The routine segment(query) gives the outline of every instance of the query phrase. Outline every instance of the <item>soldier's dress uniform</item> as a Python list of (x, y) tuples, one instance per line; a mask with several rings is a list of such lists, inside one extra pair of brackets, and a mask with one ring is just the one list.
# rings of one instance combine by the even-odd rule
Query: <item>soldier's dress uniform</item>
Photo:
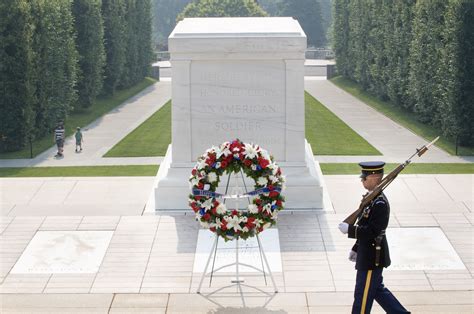
[[(358, 239), (351, 250), (357, 252), (356, 263), (355, 267), (357, 272), (352, 313), (370, 313), (371, 308), (374, 300), (388, 313), (411, 313), (406, 310), (389, 290), (384, 286), (382, 273), (384, 268), (388, 267), (391, 263), (388, 244), (385, 234), (385, 231), (389, 223), (390, 209), (389, 203), (385, 195), (381, 193), (361, 212), (355, 225), (349, 225), (348, 232), (348, 238)], [(361, 179), (370, 174), (383, 173), (384, 162), (363, 162), (359, 164), (362, 168)]]

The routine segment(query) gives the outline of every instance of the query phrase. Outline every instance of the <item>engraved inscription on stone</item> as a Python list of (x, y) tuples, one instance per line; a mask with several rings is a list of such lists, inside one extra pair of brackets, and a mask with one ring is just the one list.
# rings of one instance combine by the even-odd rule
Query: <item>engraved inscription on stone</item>
[(191, 94), (192, 156), (199, 156), (207, 149), (210, 143), (216, 145), (226, 141), (238, 138), (245, 142), (251, 142), (256, 143), (268, 150), (278, 159), (284, 159), (285, 129), (285, 94), (284, 90), (285, 64), (281, 61), (215, 61), (211, 62), (203, 61), (193, 61), (191, 67)]

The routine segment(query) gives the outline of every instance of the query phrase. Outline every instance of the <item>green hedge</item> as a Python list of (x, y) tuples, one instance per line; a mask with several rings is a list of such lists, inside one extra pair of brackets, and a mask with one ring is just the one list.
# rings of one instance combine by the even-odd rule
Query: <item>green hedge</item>
[(437, 127), (445, 136), (459, 139), (460, 144), (474, 147), (474, 1), (468, 0), (398, 1), (334, 0), (334, 47), (338, 70), (340, 74), (357, 82), (366, 90), (383, 100), (408, 109), (415, 114), (419, 121)]

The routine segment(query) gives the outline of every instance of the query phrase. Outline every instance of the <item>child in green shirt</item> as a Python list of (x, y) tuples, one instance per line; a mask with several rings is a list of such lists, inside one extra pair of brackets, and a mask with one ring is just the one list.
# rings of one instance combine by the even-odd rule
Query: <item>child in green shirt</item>
[(79, 152), (83, 151), (82, 150), (83, 136), (80, 127), (77, 127), (75, 135), (76, 143), (76, 153)]

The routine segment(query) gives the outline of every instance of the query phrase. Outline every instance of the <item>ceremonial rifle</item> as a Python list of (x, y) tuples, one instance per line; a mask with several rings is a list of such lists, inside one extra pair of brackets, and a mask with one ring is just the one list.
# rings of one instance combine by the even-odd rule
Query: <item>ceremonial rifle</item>
[(421, 148), (417, 148), (415, 153), (411, 156), (403, 163), (397, 166), (396, 168), (383, 178), (381, 182), (371, 191), (365, 194), (362, 199), (358, 209), (345, 219), (343, 221), (351, 225), (355, 224), (357, 218), (364, 208), (384, 190), (398, 175), (411, 161), (411, 160), (416, 154), (420, 157), (427, 151), (429, 147), (435, 143), (439, 138), (439, 136), (434, 139), (434, 140), (427, 144), (422, 146)]

